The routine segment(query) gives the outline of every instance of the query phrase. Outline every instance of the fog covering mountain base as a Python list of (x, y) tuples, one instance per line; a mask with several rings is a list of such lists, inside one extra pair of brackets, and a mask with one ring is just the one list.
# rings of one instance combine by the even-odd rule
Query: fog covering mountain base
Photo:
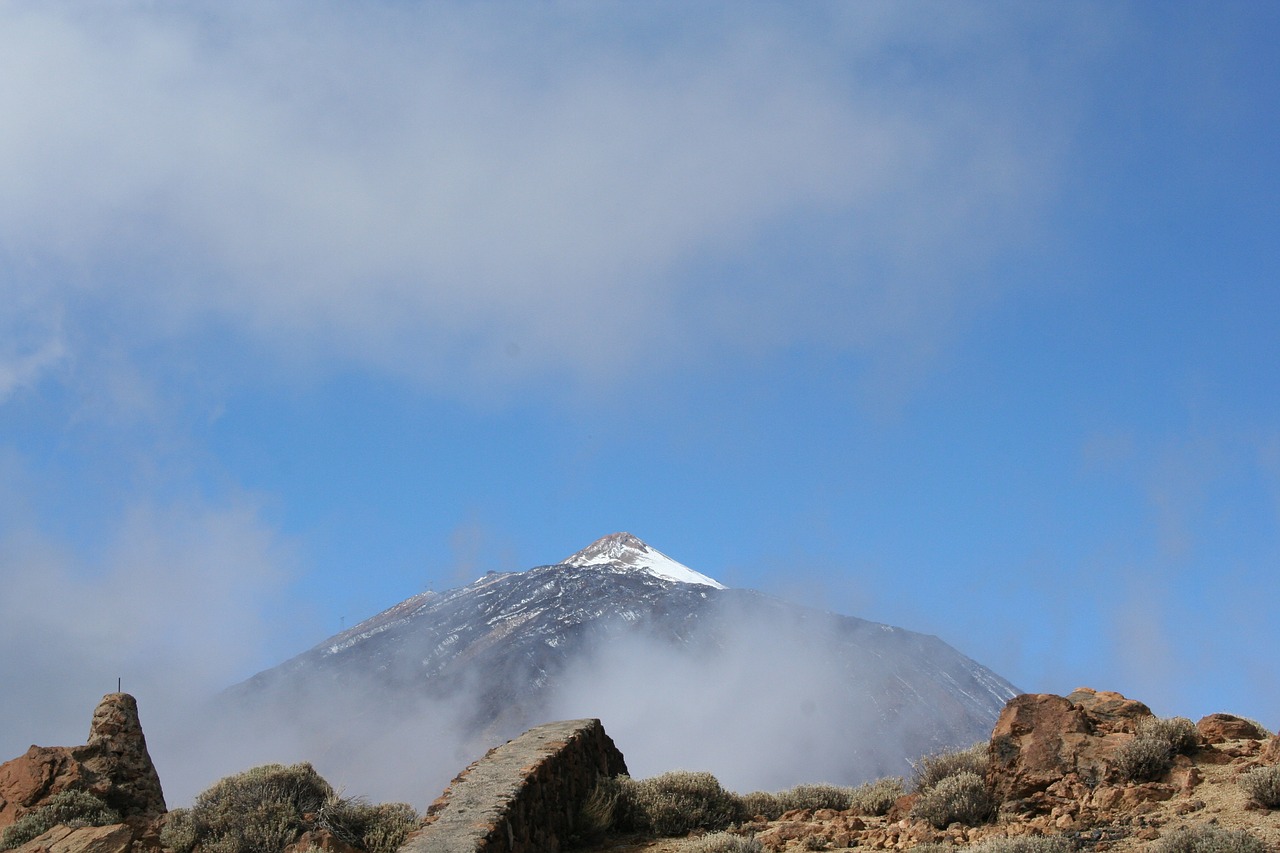
[(1010, 683), (933, 636), (787, 603), (752, 590), (732, 589), (681, 565), (628, 534), (612, 534), (559, 564), (485, 576), (462, 588), (416, 595), (272, 669), (260, 673), (224, 694), (225, 730), (245, 746), (245, 719), (262, 742), (277, 744), (277, 760), (308, 759), (355, 791), (425, 805), (455, 773), (485, 750), (547, 719), (599, 717), (626, 757), (633, 774), (641, 777), (673, 769), (710, 770), (733, 790), (776, 789), (803, 782), (827, 781), (847, 784), (910, 771), (909, 761), (929, 752), (986, 739), (1004, 703), (1017, 692)]

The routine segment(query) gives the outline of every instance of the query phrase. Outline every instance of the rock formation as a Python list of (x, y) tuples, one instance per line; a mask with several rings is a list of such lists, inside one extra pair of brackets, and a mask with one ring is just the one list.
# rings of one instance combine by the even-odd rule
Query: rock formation
[(625, 761), (598, 719), (585, 719), (543, 724), (494, 749), (463, 771), (429, 809), (422, 828), (400, 848), (403, 853), (554, 853), (569, 846), (577, 827), (576, 817), (599, 779), (627, 773)]
[(32, 747), (24, 755), (0, 765), (0, 828), (7, 826), (39, 807), (56, 794), (69, 790), (81, 790), (96, 796), (127, 819), (149, 820), (165, 813), (166, 807), (159, 779), (146, 747), (134, 697), (123, 692), (106, 695), (94, 711), (87, 744), (74, 747)]

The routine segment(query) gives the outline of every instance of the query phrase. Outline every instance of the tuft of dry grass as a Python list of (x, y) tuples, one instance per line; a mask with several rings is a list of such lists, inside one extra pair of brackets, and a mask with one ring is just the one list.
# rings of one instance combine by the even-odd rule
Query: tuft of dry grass
[(912, 816), (940, 829), (955, 823), (971, 826), (986, 822), (994, 815), (996, 805), (987, 790), (983, 778), (972, 771), (962, 770), (945, 777), (932, 786), (920, 792), (911, 812)]
[(933, 787), (946, 778), (962, 773), (971, 773), (980, 777), (984, 776), (988, 761), (988, 744), (978, 743), (966, 749), (940, 752), (925, 756), (914, 763), (913, 789), (919, 793)]

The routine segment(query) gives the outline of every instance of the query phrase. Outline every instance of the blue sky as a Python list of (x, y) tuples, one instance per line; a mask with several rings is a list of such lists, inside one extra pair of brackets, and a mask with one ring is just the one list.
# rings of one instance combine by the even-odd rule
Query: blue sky
[(9, 2), (0, 8), (0, 338), (0, 627), (4, 747), (78, 739), (93, 701), (120, 677), (140, 696), (202, 695), (275, 663), (415, 592), (559, 560), (601, 535), (623, 529), (724, 583), (938, 635), (1028, 691), (1121, 690), (1168, 716), (1230, 711), (1280, 726), (1274, 603), (1280, 599), (1280, 251), (1277, 240), (1280, 7), (1262, 3), (450, 4)]

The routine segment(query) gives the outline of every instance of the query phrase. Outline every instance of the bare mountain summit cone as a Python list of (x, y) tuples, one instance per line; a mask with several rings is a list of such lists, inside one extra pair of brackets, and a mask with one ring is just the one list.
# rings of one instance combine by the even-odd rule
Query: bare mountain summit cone
[(571, 567), (600, 566), (613, 566), (645, 572), (659, 578), (677, 582), (709, 586), (718, 589), (727, 589), (723, 584), (676, 561), (627, 532), (619, 532), (601, 538), (562, 561), (560, 565)]
[(434, 771), (442, 787), (462, 760), (550, 719), (599, 718), (642, 776), (686, 765), (713, 771), (729, 788), (774, 790), (819, 778), (844, 784), (911, 772), (910, 760), (939, 749), (964, 746), (988, 737), (1004, 703), (1018, 692), (1010, 683), (935, 637), (854, 617), (803, 607), (748, 589), (733, 589), (681, 563), (627, 532), (606, 535), (561, 561), (520, 571), (490, 572), (463, 587), (415, 595), (231, 689), (224, 696), (225, 718), (240, 715), (246, 721), (237, 738), (294, 727), (304, 712), (313, 759), (337, 767), (379, 767), (370, 776), (346, 781), (387, 800), (414, 796), (387, 786), (385, 767), (405, 760), (402, 739), (429, 730), (432, 742), (456, 751)]

